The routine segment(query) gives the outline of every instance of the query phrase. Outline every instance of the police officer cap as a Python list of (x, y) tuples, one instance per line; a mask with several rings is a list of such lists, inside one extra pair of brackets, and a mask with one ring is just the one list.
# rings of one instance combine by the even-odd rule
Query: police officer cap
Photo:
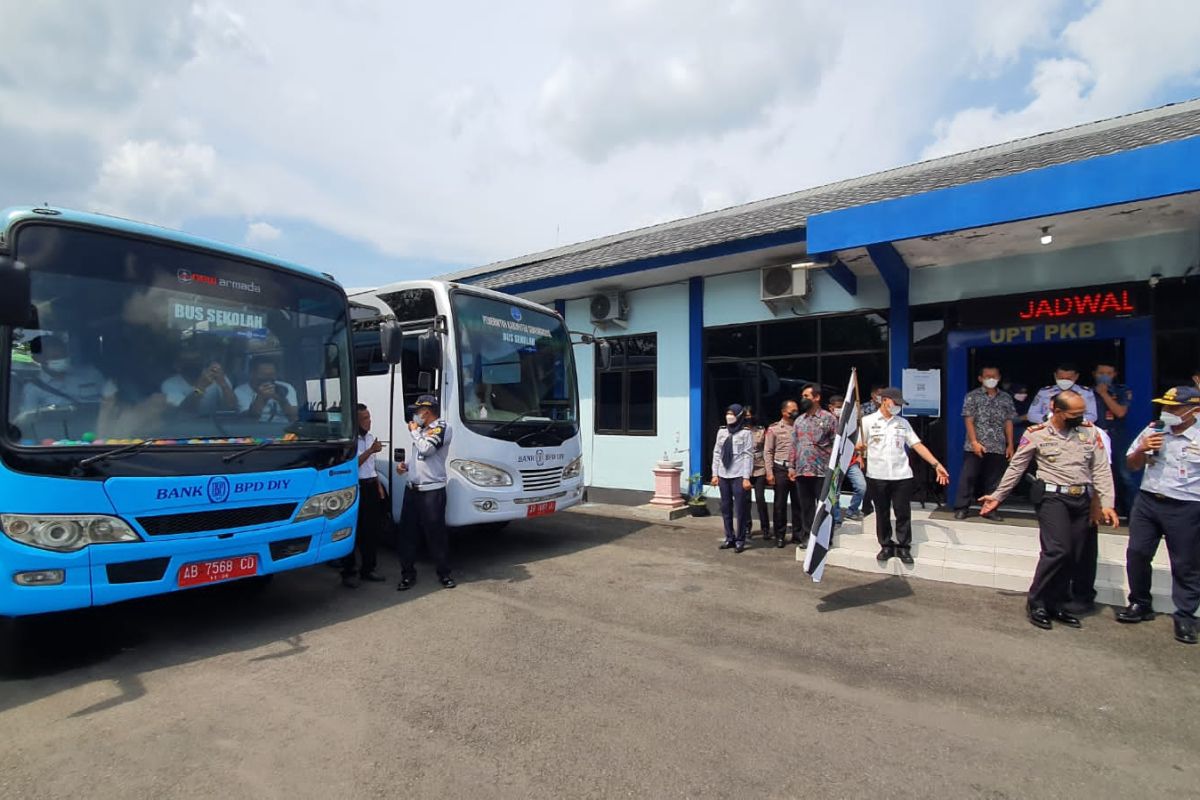
[(879, 393), (880, 397), (890, 399), (894, 402), (900, 405), (907, 405), (908, 403), (903, 397), (901, 390), (895, 387), (888, 387), (883, 389)]
[(414, 409), (425, 408), (430, 408), (436, 410), (440, 407), (436, 397), (432, 395), (427, 394), (419, 396), (413, 407)]
[(1164, 405), (1200, 405), (1200, 390), (1192, 387), (1184, 386), (1179, 386), (1167, 390), (1162, 397), (1153, 399), (1153, 403)]

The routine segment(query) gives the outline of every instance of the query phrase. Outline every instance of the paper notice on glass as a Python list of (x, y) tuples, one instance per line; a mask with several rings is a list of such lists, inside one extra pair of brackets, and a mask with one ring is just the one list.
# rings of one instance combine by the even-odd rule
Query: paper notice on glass
[(928, 370), (904, 369), (901, 390), (907, 404), (902, 411), (905, 417), (941, 417), (941, 369)]

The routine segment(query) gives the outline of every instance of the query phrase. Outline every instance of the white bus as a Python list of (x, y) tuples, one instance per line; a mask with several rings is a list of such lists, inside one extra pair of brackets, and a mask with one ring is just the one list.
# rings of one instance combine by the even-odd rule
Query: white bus
[(561, 316), (552, 309), (508, 295), (453, 283), (415, 279), (351, 294), (358, 396), (372, 411), (373, 432), (386, 446), (376, 464), (390, 491), (393, 518), (398, 522), (405, 478), (395, 472), (396, 461), (412, 454), (407, 424), (418, 395), (437, 395), (450, 430), (446, 521), (449, 526), (502, 524), (515, 519), (547, 515), (582, 502), (584, 482), (576, 376), (570, 335)]

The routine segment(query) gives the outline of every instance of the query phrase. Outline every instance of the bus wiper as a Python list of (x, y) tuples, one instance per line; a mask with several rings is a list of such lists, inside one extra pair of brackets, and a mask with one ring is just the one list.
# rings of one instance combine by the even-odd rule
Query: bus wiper
[(518, 422), (524, 421), (528, 419), (539, 420), (546, 419), (546, 418), (533, 415), (531, 412), (523, 412), (515, 418), (504, 423), (492, 430), (492, 434), (497, 434), (507, 429), (511, 426)]
[(221, 459), (225, 463), (229, 463), (245, 455), (279, 443), (282, 440), (273, 439), (260, 442), (231, 454), (225, 456)]
[(77, 466), (81, 468), (125, 454), (131, 453), (149, 446), (152, 444), (151, 439), (123, 446), (95, 455), (90, 456), (80, 460)]

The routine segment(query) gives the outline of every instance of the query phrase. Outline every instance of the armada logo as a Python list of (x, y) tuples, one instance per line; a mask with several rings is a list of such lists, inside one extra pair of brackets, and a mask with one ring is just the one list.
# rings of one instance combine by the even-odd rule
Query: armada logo
[(193, 272), (180, 268), (177, 272), (177, 280), (182, 283), (197, 283), (222, 288), (227, 288), (254, 293), (262, 293), (261, 286), (252, 281), (247, 282), (215, 277)]

